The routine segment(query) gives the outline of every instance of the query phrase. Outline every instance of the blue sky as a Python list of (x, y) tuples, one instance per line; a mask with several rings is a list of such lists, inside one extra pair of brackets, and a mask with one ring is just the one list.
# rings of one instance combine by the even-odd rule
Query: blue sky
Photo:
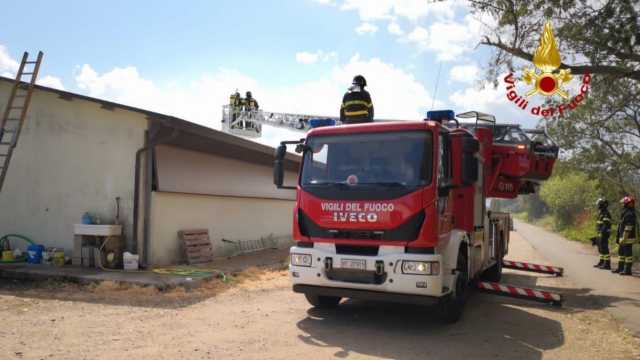
[(5, 17), (0, 32), (0, 74), (8, 75), (15, 70), (15, 62), (24, 50), (45, 52), (41, 83), (175, 115), (216, 128), (221, 106), (236, 87), (242, 91), (252, 90), (265, 109), (276, 111), (295, 111), (336, 115), (342, 94), (356, 73), (367, 75), (378, 113), (385, 118), (417, 119), (431, 106), (438, 68), (442, 66), (435, 107), (450, 107), (458, 111), (474, 109), (495, 112), (507, 122), (523, 122), (528, 126), (534, 125), (532, 118), (520, 113), (504, 99), (504, 89), (494, 89), (480, 80), (491, 49), (476, 46), (483, 29), (482, 24), (491, 20), (471, 17), (464, 1), (458, 0), (434, 4), (421, 0), (357, 0), (203, 1), (108, 1), (46, 1), (10, 2), (4, 5), (5, 13), (22, 15)]

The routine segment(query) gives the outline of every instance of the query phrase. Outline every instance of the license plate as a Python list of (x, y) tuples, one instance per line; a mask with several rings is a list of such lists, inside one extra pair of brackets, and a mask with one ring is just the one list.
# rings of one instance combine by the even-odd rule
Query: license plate
[(360, 270), (366, 270), (366, 262), (365, 260), (357, 259), (341, 259), (341, 268), (347, 269)]

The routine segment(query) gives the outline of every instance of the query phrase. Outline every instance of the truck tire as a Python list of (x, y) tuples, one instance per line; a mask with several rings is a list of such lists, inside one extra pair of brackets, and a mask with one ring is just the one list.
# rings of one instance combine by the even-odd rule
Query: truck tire
[(317, 295), (311, 294), (305, 294), (307, 301), (313, 306), (317, 308), (333, 308), (337, 307), (341, 299), (340, 297), (324, 296)]
[(496, 264), (485, 270), (482, 274), (481, 278), (486, 281), (493, 282), (500, 282), (501, 280), (503, 265), (503, 252), (504, 246), (502, 240), (502, 236), (500, 239), (500, 246)]
[(452, 294), (443, 299), (440, 304), (440, 317), (442, 322), (449, 324), (457, 322), (461, 316), (469, 294), (469, 287), (468, 264), (466, 248), (461, 247), (458, 257), (457, 264), (457, 275), (455, 284), (455, 288)]

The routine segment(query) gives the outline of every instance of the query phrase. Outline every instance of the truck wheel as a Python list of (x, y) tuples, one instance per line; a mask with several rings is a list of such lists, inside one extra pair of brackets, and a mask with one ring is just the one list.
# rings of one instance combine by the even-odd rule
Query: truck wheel
[(324, 296), (317, 295), (311, 294), (305, 294), (307, 301), (313, 306), (317, 308), (333, 308), (337, 307), (341, 299), (340, 297)]
[(461, 248), (458, 256), (457, 265), (457, 274), (454, 292), (440, 302), (441, 320), (445, 323), (456, 323), (460, 318), (469, 293), (469, 283), (467, 255), (465, 249)]
[(482, 279), (491, 282), (500, 282), (502, 274), (503, 264), (503, 247), (501, 247), (498, 255), (496, 264), (485, 270), (482, 275)]

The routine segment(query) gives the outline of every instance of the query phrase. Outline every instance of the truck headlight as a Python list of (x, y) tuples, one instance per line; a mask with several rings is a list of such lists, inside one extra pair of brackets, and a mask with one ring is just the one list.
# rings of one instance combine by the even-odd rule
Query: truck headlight
[(298, 266), (310, 267), (312, 263), (312, 256), (308, 254), (300, 254), (292, 253), (290, 256), (290, 261), (291, 265)]
[(439, 275), (439, 262), (429, 262), (417, 261), (403, 260), (401, 268), (403, 274), (422, 275)]

